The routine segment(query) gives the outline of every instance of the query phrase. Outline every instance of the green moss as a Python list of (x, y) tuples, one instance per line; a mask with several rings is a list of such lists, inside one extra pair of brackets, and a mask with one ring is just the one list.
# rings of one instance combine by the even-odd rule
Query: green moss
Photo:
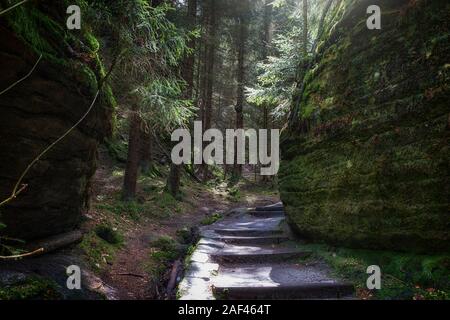
[(180, 257), (184, 254), (184, 251), (175, 240), (168, 236), (162, 236), (151, 243), (152, 249), (146, 268), (147, 270), (152, 276), (155, 279), (159, 282), (170, 267), (173, 261)]
[(213, 224), (218, 221), (222, 219), (224, 217), (219, 213), (215, 213), (203, 219), (201, 222), (202, 225), (209, 225)]
[[(122, 241), (119, 241), (113, 244), (110, 243), (97, 235), (96, 231), (92, 231), (84, 236), (82, 241), (79, 245), (79, 247), (83, 252), (89, 264), (94, 270), (99, 271), (106, 267), (108, 264), (112, 263), (117, 253), (121, 247)], [(119, 234), (118, 239), (122, 238)]]
[(118, 245), (123, 243), (123, 236), (120, 234), (110, 226), (108, 225), (100, 225), (96, 226), (95, 231), (96, 235), (110, 244), (114, 245)]
[[(338, 24), (320, 49), (317, 66), (306, 75), (304, 82), (305, 90), (300, 100), (299, 116), (303, 123), (303, 132), (297, 132), (297, 124), (282, 133), (282, 160), (279, 175), (280, 194), (292, 224), (302, 236), (335, 244), (357, 247), (411, 250), (418, 252), (445, 251), (449, 248), (448, 221), (449, 190), (448, 149), (448, 84), (442, 67), (446, 64), (449, 47), (447, 39), (448, 31), (435, 26), (446, 21), (442, 8), (431, 1), (422, 1), (406, 10), (395, 3), (387, 5), (382, 31), (368, 35), (364, 21), (351, 18), (363, 8), (356, 2), (348, 8), (348, 16)], [(416, 25), (427, 25), (426, 31), (417, 29)]]
[(21, 37), (27, 43), (38, 53), (44, 55), (44, 57), (55, 62), (64, 64), (64, 59), (57, 58), (58, 53), (56, 49), (50, 44), (46, 38), (41, 35), (42, 32), (48, 33), (59, 42), (59, 45), (63, 44), (65, 36), (63, 27), (33, 6), (20, 6), (11, 12), (7, 17), (10, 24), (15, 33)]
[(139, 203), (136, 201), (126, 201), (116, 200), (111, 203), (106, 203), (98, 204), (97, 207), (99, 209), (106, 210), (118, 215), (127, 216), (134, 220), (139, 220), (140, 217), (145, 210), (144, 205)]
[(194, 236), (193, 232), (186, 227), (176, 231), (176, 234), (181, 243), (186, 244), (187, 244), (191, 243), (195, 235)]
[(90, 49), (91, 49), (92, 53), (98, 53), (98, 52), (100, 48), (100, 44), (96, 37), (91, 33), (90, 32), (86, 32), (84, 36)]
[[(45, 60), (69, 68), (71, 74), (82, 84), (88, 87), (94, 93), (96, 92), (100, 79), (104, 77), (106, 73), (98, 54), (100, 47), (99, 43), (95, 36), (91, 33), (87, 22), (83, 23), (83, 29), (79, 32), (68, 30), (65, 25), (65, 20), (52, 12), (43, 12), (37, 4), (28, 4), (20, 6), (6, 15), (6, 18), (13, 31), (28, 44), (33, 51), (43, 56)], [(102, 93), (102, 98), (105, 105), (114, 107), (116, 103), (110, 87), (106, 85)], [(76, 4), (83, 8), (83, 10), (87, 10), (88, 6), (86, 1), (78, 0), (74, 2), (66, 1), (59, 3), (52, 10), (61, 10), (63, 13), (69, 4)], [(75, 59), (74, 54), (78, 57)]]
[(28, 277), (23, 280), (18, 281), (11, 285), (4, 286), (0, 286), (0, 300), (56, 300), (62, 298), (61, 294), (57, 290), (57, 284), (50, 280), (38, 277)]

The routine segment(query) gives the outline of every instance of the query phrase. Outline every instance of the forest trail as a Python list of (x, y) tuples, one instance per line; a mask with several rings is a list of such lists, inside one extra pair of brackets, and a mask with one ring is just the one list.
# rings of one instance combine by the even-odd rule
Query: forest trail
[[(93, 225), (106, 223), (117, 227), (124, 236), (124, 244), (107, 263), (102, 264), (98, 274), (102, 280), (116, 291), (114, 299), (132, 300), (167, 299), (165, 291), (166, 283), (172, 267), (172, 261), (165, 267), (162, 275), (155, 276), (149, 269), (151, 261), (150, 255), (156, 250), (152, 243), (162, 237), (178, 238), (177, 234), (179, 230), (188, 229), (201, 225), (203, 220), (207, 219), (215, 213), (224, 213), (231, 206), (261, 206), (276, 202), (279, 198), (277, 192), (268, 192), (264, 187), (257, 190), (253, 190), (258, 182), (254, 180), (254, 173), (250, 167), (243, 167), (243, 178), (238, 187), (238, 195), (230, 197), (226, 184), (222, 183), (209, 188), (190, 180), (185, 180), (182, 189), (185, 196), (182, 202), (172, 201), (163, 209), (155, 202), (154, 197), (159, 197), (159, 203), (164, 195), (161, 191), (165, 182), (158, 177), (148, 178), (138, 186), (138, 200), (143, 203), (137, 208), (152, 213), (144, 213), (135, 221), (122, 211), (126, 209), (116, 199), (120, 196), (122, 184), (123, 169), (114, 164), (106, 149), (102, 148), (99, 153), (99, 161), (100, 165), (93, 180), (92, 193), (92, 208), (89, 212), (89, 220), (84, 226), (85, 232), (94, 229)], [(107, 203), (109, 208), (121, 207), (121, 216), (104, 209)], [(159, 218), (155, 213), (172, 212)]]
[(352, 298), (354, 294), (354, 289), (353, 285), (331, 277), (328, 267), (322, 262), (308, 262), (304, 260), (312, 253), (302, 249), (295, 241), (286, 223), (282, 203), (277, 203), (270, 206), (232, 210), (227, 218), (212, 225), (201, 228), (201, 238), (196, 249), (190, 258), (190, 265), (179, 287), (178, 298), (182, 300), (241, 299), (331, 299)]

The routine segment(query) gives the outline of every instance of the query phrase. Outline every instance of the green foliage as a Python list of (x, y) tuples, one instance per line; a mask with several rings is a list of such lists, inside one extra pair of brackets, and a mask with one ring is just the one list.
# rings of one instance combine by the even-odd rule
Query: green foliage
[(289, 110), (292, 95), (295, 87), (296, 75), (299, 63), (306, 58), (302, 55), (301, 48), (302, 45), (298, 38), (301, 36), (301, 29), (293, 26), (291, 30), (283, 34), (279, 34), (274, 40), (273, 45), (277, 54), (269, 57), (266, 61), (260, 62), (258, 66), (260, 73), (257, 79), (256, 86), (247, 88), (247, 102), (260, 106), (276, 107), (273, 111), (274, 116), (279, 118), (285, 116)]
[(151, 243), (153, 249), (150, 255), (151, 260), (148, 267), (153, 276), (160, 278), (164, 273), (173, 261), (183, 254), (178, 244), (175, 240), (168, 236), (162, 236)]
[(171, 68), (177, 65), (182, 57), (190, 51), (186, 44), (193, 35), (178, 27), (167, 18), (168, 13), (174, 10), (168, 3), (153, 7), (146, 1), (141, 0), (123, 1), (100, 1), (92, 2), (91, 9), (92, 19), (96, 19), (100, 23), (95, 27), (104, 32), (108, 32), (114, 39), (114, 47), (112, 51), (121, 55), (120, 72), (127, 75), (126, 82), (142, 83), (147, 77), (154, 78), (155, 74), (160, 75), (171, 72)]
[(234, 185), (228, 188), (227, 189), (228, 195), (231, 200), (235, 202), (239, 201), (242, 195), (240, 190), (239, 185)]
[(177, 250), (177, 242), (172, 238), (168, 236), (162, 236), (157, 239), (153, 241), (152, 240), (151, 246), (157, 249), (166, 253), (168, 257), (174, 258), (172, 257), (174, 257)]
[(142, 104), (140, 110), (142, 119), (147, 123), (148, 129), (153, 131), (170, 133), (175, 128), (184, 127), (195, 114), (196, 109), (192, 104), (190, 100), (182, 99), (185, 86), (185, 82), (175, 79), (154, 79), (144, 86), (139, 86), (136, 90), (141, 97)]
[(108, 139), (105, 141), (105, 145), (111, 157), (116, 160), (120, 162), (125, 163), (127, 159), (128, 146), (128, 142), (126, 140), (122, 139), (116, 139), (112, 138), (114, 139)]
[(196, 250), (197, 248), (197, 244), (192, 244), (194, 245), (190, 245), (186, 251), (186, 254), (183, 265), (186, 270), (188, 269), (191, 263), (191, 260), (192, 256)]
[(218, 221), (222, 219), (224, 217), (219, 213), (215, 213), (205, 218), (201, 221), (201, 224), (204, 225), (204, 226), (213, 224)]
[(192, 231), (185, 227), (176, 231), (176, 234), (178, 238), (179, 238), (181, 243), (186, 244), (190, 243), (193, 237)]
[(96, 226), (95, 231), (96, 235), (110, 244), (117, 245), (123, 243), (123, 236), (120, 234), (110, 226), (108, 225), (100, 225)]
[(17, 281), (10, 285), (0, 286), (0, 300), (58, 300), (64, 297), (57, 291), (57, 284), (50, 280), (37, 277), (26, 277), (25, 279)]
[(164, 191), (162, 186), (147, 183), (153, 178), (146, 177), (140, 178), (140, 183), (143, 184), (143, 189), (147, 193), (148, 200), (143, 202), (137, 201), (124, 201), (120, 200), (120, 195), (111, 201), (100, 203), (96, 205), (96, 209), (108, 211), (120, 216), (130, 218), (135, 221), (139, 221), (143, 216), (159, 219), (166, 218), (179, 212), (180, 212), (181, 208), (178, 201), (171, 195), (167, 192)]
[(382, 289), (371, 291), (375, 298), (382, 299), (450, 299), (450, 256), (446, 255), (419, 255), (389, 251), (359, 250), (340, 248), (332, 248), (325, 245), (313, 244), (308, 245), (301, 245), (302, 249), (309, 250), (314, 253), (313, 259), (319, 258), (325, 260), (332, 268), (336, 274), (354, 283), (358, 289), (366, 289), (366, 281), (368, 276), (366, 272), (367, 267), (371, 265), (376, 265), (380, 266), (382, 275)]
[[(106, 265), (112, 263), (114, 259), (116, 254), (121, 247), (122, 241), (112, 244), (97, 235), (97, 230), (90, 232), (84, 236), (82, 241), (79, 245), (79, 247), (83, 252), (89, 264), (94, 270), (99, 271), (103, 269)], [(121, 235), (117, 235), (117, 239), (121, 239), (123, 237)]]
[[(302, 1), (294, 3), (284, 0), (275, 0), (272, 4), (276, 10), (276, 18), (282, 20), (281, 27), (275, 36), (272, 45), (273, 53), (264, 61), (258, 63), (259, 74), (257, 78), (257, 83), (252, 87), (247, 88), (247, 98), (248, 102), (261, 107), (268, 107), (276, 118), (282, 118), (286, 116), (290, 109), (292, 100), (297, 83), (301, 82), (306, 75), (305, 67), (312, 57), (315, 52), (311, 52), (313, 45), (317, 40), (320, 18), (325, 2), (317, 1), (309, 1), (307, 14), (308, 16), (308, 34), (306, 46), (307, 50), (306, 55), (303, 49), (305, 40), (303, 37), (304, 26), (303, 17), (303, 5)], [(327, 17), (326, 22), (332, 19)], [(333, 8), (337, 8), (337, 2)]]
[(136, 201), (122, 201), (118, 200), (111, 204), (106, 203), (97, 205), (97, 208), (107, 210), (121, 216), (127, 216), (137, 221), (144, 210), (144, 206)]
[[(186, 85), (180, 78), (178, 66), (184, 57), (193, 51), (187, 46), (190, 39), (199, 35), (196, 30), (189, 31), (178, 27), (168, 16), (175, 10), (168, 2), (152, 7), (150, 2), (141, 0), (123, 1), (109, 1), (101, 0), (91, 3), (91, 17), (100, 23), (95, 27), (110, 38), (108, 54), (114, 57), (119, 57), (117, 69), (113, 73), (115, 87), (115, 91), (120, 93), (121, 100), (127, 105), (134, 102), (139, 105), (139, 114), (144, 123), (144, 130), (158, 137), (179, 127), (184, 127), (192, 117), (195, 111), (190, 100), (182, 98)], [(109, 150), (119, 158), (123, 160), (126, 142), (111, 144)]]

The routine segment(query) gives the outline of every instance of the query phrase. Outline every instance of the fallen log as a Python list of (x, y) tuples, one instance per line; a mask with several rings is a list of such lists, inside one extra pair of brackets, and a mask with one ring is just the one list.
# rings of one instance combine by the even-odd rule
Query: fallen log
[(55, 251), (64, 248), (81, 241), (83, 236), (82, 232), (79, 230), (75, 230), (73, 231), (57, 235), (40, 240), (26, 245), (25, 249), (28, 251), (33, 251), (38, 250), (42, 248), (43, 249), (34, 255), (39, 255)]
[(172, 292), (173, 292), (175, 288), (177, 283), (177, 279), (179, 274), (181, 270), (182, 265), (181, 260), (176, 260), (173, 265), (172, 268), (170, 275), (170, 278), (167, 286), (166, 293), (168, 298), (170, 298), (172, 296)]

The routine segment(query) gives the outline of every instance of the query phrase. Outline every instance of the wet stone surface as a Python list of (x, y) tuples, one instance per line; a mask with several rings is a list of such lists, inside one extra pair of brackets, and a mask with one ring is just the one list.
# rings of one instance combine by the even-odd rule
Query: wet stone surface
[(347, 297), (353, 293), (353, 286), (342, 282), (330, 276), (326, 265), (320, 263), (308, 264), (299, 263), (301, 258), (307, 257), (310, 253), (296, 246), (295, 240), (286, 224), (282, 204), (278, 203), (272, 206), (233, 210), (230, 216), (209, 226), (202, 227), (200, 231), (201, 238), (190, 260), (190, 264), (178, 289), (178, 299), (185, 300), (257, 298), (272, 299), (334, 299)]

